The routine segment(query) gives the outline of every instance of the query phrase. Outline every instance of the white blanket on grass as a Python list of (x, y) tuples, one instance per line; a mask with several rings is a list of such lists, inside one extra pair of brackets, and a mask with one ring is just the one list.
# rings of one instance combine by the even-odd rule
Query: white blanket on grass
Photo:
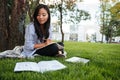
[(7, 50), (0, 53), (0, 58), (23, 58), (24, 57), (21, 53), (23, 50), (23, 46), (17, 46), (12, 50)]
[[(17, 46), (12, 50), (8, 50), (1, 52), (0, 53), (0, 58), (25, 58), (27, 57), (25, 56), (22, 54), (21, 54), (23, 50), (23, 47), (25, 46)], [(36, 56), (41, 56), (37, 54), (32, 55), (34, 56), (28, 56), (27, 58), (31, 58), (32, 59)], [(57, 44), (59, 49), (63, 49), (65, 47), (60, 46), (62, 45)], [(65, 55), (65, 57), (67, 53), (65, 52), (64, 51)]]

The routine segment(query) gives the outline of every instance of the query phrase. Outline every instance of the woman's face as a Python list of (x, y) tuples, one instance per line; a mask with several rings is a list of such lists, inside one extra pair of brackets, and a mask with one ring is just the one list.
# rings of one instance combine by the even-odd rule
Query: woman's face
[(41, 25), (42, 25), (47, 21), (49, 16), (48, 15), (47, 11), (43, 8), (41, 8), (38, 13), (37, 18), (37, 19), (40, 24)]

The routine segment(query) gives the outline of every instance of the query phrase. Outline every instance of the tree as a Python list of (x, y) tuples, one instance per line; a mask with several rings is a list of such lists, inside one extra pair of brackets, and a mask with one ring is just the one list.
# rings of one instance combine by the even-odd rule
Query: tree
[[(107, 42), (111, 42), (112, 38), (112, 32), (111, 32), (113, 28), (111, 26), (111, 16), (110, 9), (113, 3), (114, 3), (118, 0), (100, 0), (101, 4), (100, 5), (101, 11), (100, 18), (101, 22), (100, 20), (101, 24), (100, 22), (102, 36), (101, 42), (103, 42), (103, 35), (105, 35), (106, 39)], [(112, 2), (112, 3), (111, 4), (111, 2)]]
[[(87, 12), (83, 10), (79, 10), (76, 4), (76, 1), (78, 0), (61, 0), (60, 2), (56, 3), (50, 5), (50, 8), (52, 8), (51, 12), (55, 14), (52, 16), (58, 16), (59, 22), (58, 22), (60, 26), (60, 28), (62, 35), (62, 42), (64, 42), (64, 31), (63, 33), (62, 26), (63, 22), (66, 23), (70, 23), (77, 24), (78, 23), (82, 20), (90, 19), (90, 14)], [(59, 11), (59, 15), (58, 13)]]
[(110, 33), (114, 33), (112, 35), (113, 37), (120, 36), (120, 2), (116, 3), (113, 7), (110, 8), (111, 16), (111, 22), (110, 26), (114, 27), (111, 29), (114, 30)]
[(18, 45), (23, 45), (24, 41), (24, 33), (25, 17), (26, 16), (25, 13), (26, 15), (25, 8), (25, 0), (0, 0), (0, 4), (1, 8), (0, 6), (1, 11), (0, 16), (0, 20), (1, 28), (0, 26), (1, 30), (0, 35), (1, 39), (0, 44), (0, 49), (1, 49), (0, 51), (3, 51), (7, 49), (11, 49)]
[(61, 21), (60, 28), (62, 36), (62, 42), (64, 42), (64, 33), (62, 28), (63, 20), (62, 8), (63, 4), (63, 0), (61, 0), (61, 4), (59, 5), (60, 17), (60, 23)]
[(7, 4), (7, 0), (0, 0), (0, 11), (1, 9), (0, 16), (0, 40), (1, 38), (0, 43), (0, 51), (6, 50), (8, 45), (8, 35), (9, 31), (8, 30), (9, 22), (8, 18), (9, 20), (8, 9)]
[(100, 16), (101, 22), (100, 27), (101, 25), (101, 31), (100, 32), (102, 33), (102, 37), (101, 42), (103, 42), (103, 35), (105, 35), (107, 43), (108, 41), (108, 37), (107, 33), (109, 32), (106, 32), (108, 26), (109, 20), (109, 14), (110, 14), (108, 10), (109, 8), (109, 6), (107, 0), (100, 0), (101, 4), (100, 3), (101, 12)]
[(18, 45), (23, 45), (24, 41), (24, 33), (23, 35), (24, 31), (23, 32), (24, 28), (24, 24), (25, 24), (24, 22), (22, 26), (20, 26), (21, 22), (23, 22), (25, 20), (23, 16), (25, 16), (23, 14), (25, 10), (25, 4), (24, 6), (25, 2), (24, 0), (13, 0), (12, 7), (11, 5), (12, 9), (10, 17), (10, 21), (9, 32), (9, 49), (11, 49)]

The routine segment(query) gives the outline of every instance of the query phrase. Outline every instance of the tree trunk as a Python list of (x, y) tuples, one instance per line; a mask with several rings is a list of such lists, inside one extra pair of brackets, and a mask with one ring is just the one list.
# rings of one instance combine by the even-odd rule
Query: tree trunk
[(62, 18), (63, 18), (62, 14), (62, 10), (63, 0), (61, 0), (61, 3), (59, 9), (60, 7), (60, 23), (61, 21), (60, 28), (62, 36), (62, 42), (64, 42), (64, 33), (62, 27)]
[(7, 0), (0, 0), (0, 11), (1, 9), (0, 14), (0, 52), (6, 50), (8, 46), (8, 26), (9, 24), (8, 17), (9, 19), (8, 15), (9, 17), (8, 13), (8, 9), (6, 5), (7, 5)]
[(23, 15), (24, 7), (25, 7), (24, 4), (25, 1), (23, 0), (15, 0), (13, 1), (12, 10), (10, 24), (10, 28), (9, 26), (10, 30), (9, 43), (9, 49), (11, 49), (18, 45), (23, 45), (24, 41), (24, 33), (23, 35), (24, 31), (24, 26), (22, 26), (24, 25), (20, 26), (21, 22), (25, 19), (21, 20)]

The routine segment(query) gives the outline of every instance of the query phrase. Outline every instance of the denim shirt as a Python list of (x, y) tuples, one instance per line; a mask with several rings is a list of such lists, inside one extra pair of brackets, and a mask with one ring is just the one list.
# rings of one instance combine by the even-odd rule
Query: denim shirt
[[(41, 43), (37, 36), (37, 33), (36, 35), (34, 25), (35, 24), (31, 23), (26, 27), (25, 32), (25, 39), (24, 46), (22, 54), (26, 57), (32, 56), (36, 50), (35, 48), (34, 50), (34, 45), (40, 43)], [(52, 39), (52, 34), (51, 27), (50, 26), (49, 31), (50, 35), (49, 33), (49, 39)]]

